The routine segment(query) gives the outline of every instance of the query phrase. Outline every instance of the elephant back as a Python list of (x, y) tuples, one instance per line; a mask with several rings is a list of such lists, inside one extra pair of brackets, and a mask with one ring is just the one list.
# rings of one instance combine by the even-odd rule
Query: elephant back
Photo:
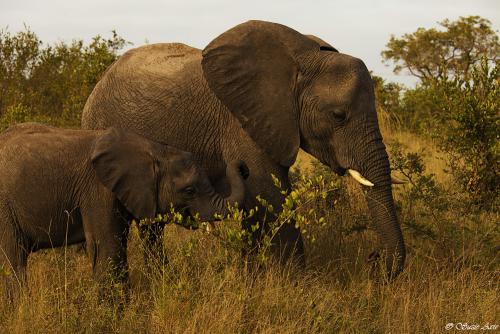
[(201, 59), (201, 50), (181, 43), (157, 43), (143, 46), (129, 50), (121, 56), (113, 66), (116, 72), (124, 71), (126, 75), (130, 75), (132, 71), (166, 77), (174, 77), (183, 71), (184, 67), (188, 63), (198, 59), (198, 63)]
[[(138, 126), (135, 132), (141, 132), (148, 124), (141, 122), (147, 122), (147, 117), (159, 122), (159, 114), (152, 117), (151, 113), (158, 113), (158, 110), (171, 110), (174, 106), (175, 94), (170, 93), (175, 91), (178, 79), (184, 77), (183, 73), (189, 64), (200, 63), (201, 59), (201, 50), (179, 43), (159, 43), (139, 47), (127, 51), (109, 67), (94, 88), (85, 105), (82, 115), (82, 128), (89, 129), (105, 129), (111, 126), (127, 128), (131, 126)], [(163, 139), (144, 133), (140, 134), (154, 140)], [(142, 120), (134, 119), (135, 115)]]

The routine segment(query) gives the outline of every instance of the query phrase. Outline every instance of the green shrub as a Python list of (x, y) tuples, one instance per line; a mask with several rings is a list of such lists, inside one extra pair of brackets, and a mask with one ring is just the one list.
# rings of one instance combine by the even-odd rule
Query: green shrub
[(81, 40), (75, 40), (68, 44), (64, 42), (59, 42), (52, 45), (44, 45), (34, 32), (27, 28), (23, 31), (13, 34), (5, 30), (0, 30), (0, 131), (14, 123), (29, 121), (37, 121), (59, 126), (79, 127), (80, 123), (81, 113), (87, 98), (107, 67), (117, 59), (119, 51), (128, 43), (113, 31), (111, 38), (105, 39), (100, 36), (94, 37), (90, 43), (86, 44)]
[(457, 79), (449, 80), (442, 80), (435, 83), (439, 91), (443, 92), (440, 100), (439, 125), (434, 128), (434, 135), (438, 140), (439, 146), (449, 157), (448, 166), (457, 183), (470, 197), (477, 206), (489, 209), (499, 209), (500, 179), (500, 74), (497, 64), (491, 67), (485, 59), (481, 64), (475, 67), (472, 71), (470, 80)]
[(407, 152), (403, 145), (398, 142), (390, 146), (391, 165), (393, 170), (403, 175), (409, 184), (395, 188), (397, 205), (401, 222), (405, 232), (407, 242), (414, 251), (441, 261), (446, 261), (450, 259), (460, 259), (470, 261), (477, 264), (490, 265), (495, 251), (495, 240), (498, 236), (498, 212), (483, 210), (478, 210), (468, 196), (454, 186), (456, 184), (446, 185), (438, 182), (434, 174), (427, 172), (423, 159), (423, 153)]
[(394, 119), (400, 120), (401, 128), (415, 132), (426, 137), (433, 138), (441, 151), (445, 154), (448, 167), (447, 172), (452, 175), (458, 188), (470, 198), (466, 199), (479, 208), (500, 210), (500, 105), (499, 70), (496, 63), (492, 64), (486, 59), (481, 63), (471, 68), (467, 79), (460, 77), (449, 78), (445, 77), (430, 79), (399, 95), (399, 90), (392, 90), (391, 103), (383, 106), (390, 87), (383, 83), (376, 86), (379, 109), (390, 113)]

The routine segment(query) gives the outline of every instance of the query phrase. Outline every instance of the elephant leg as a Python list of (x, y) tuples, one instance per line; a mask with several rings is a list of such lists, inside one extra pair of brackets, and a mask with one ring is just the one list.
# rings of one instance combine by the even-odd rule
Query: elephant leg
[[(290, 264), (295, 267), (304, 269), (306, 264), (305, 259), (305, 252), (303, 239), (300, 231), (301, 230), (295, 227), (296, 223), (294, 219), (288, 219), (286, 223), (282, 224), (273, 239), (271, 250), (274, 256), (278, 258), (279, 262), (283, 264)], [(271, 204), (273, 204), (274, 208), (278, 208), (277, 213), (279, 214), (282, 210), (282, 206), (286, 197), (273, 186), (272, 193), (273, 194)], [(283, 168), (280, 174), (278, 174), (281, 181), (282, 188), (290, 191), (292, 188), (288, 175), (288, 168)]]
[(156, 269), (162, 270), (168, 263), (168, 258), (166, 254), (163, 242), (164, 238), (163, 239), (164, 228), (165, 224), (161, 223), (153, 223), (151, 224), (147, 224), (139, 225), (139, 234), (142, 241), (144, 252), (144, 259), (147, 269), (150, 273), (154, 273)]
[(305, 257), (304, 242), (300, 230), (295, 227), (295, 220), (290, 220), (290, 222), (283, 225), (278, 231), (273, 241), (273, 246), (271, 249), (274, 255), (279, 257), (280, 263), (286, 264), (290, 263), (294, 266), (302, 269), (306, 266)]
[(20, 295), (21, 289), (26, 283), (26, 270), (28, 255), (29, 253), (27, 245), (19, 230), (15, 227), (14, 223), (10, 220), (5, 219), (0, 216), (0, 276), (3, 276), (4, 290), (6, 293), (9, 300), (12, 301), (16, 300)]
[[(262, 242), (264, 235), (270, 235), (273, 237), (270, 247), (270, 251), (273, 257), (282, 265), (291, 264), (296, 267), (305, 268), (305, 253), (303, 239), (299, 229), (295, 228), (295, 222), (292, 218), (283, 224), (277, 217), (281, 211), (285, 198), (280, 189), (273, 184), (271, 179), (267, 184), (263, 185), (261, 180), (270, 179), (270, 172), (264, 169), (256, 178), (251, 180), (252, 184), (250, 184), (251, 197), (247, 207), (252, 208), (259, 205), (255, 199), (258, 194), (273, 206), (275, 214), (265, 213), (265, 210), (259, 210), (259, 214), (244, 222), (243, 226), (251, 235), (253, 248), (252, 246), (249, 256), (258, 251), (257, 245)], [(291, 189), (291, 185), (288, 177), (288, 169), (283, 168), (281, 169), (276, 168), (271, 170), (273, 174), (281, 180), (282, 189)], [(252, 229), (252, 226), (259, 221), (259, 230)], [(279, 226), (279, 230), (273, 231), (276, 226)], [(250, 176), (257, 174), (251, 172)]]
[(128, 301), (128, 292), (129, 286), (128, 275), (127, 252), (128, 222), (119, 217), (112, 208), (107, 209), (101, 208), (101, 210), (90, 210), (82, 213), (83, 224), (84, 226), (87, 251), (92, 262), (93, 273), (95, 278), (99, 285), (100, 295), (106, 299), (116, 302)]
[(263, 219), (262, 217), (253, 217), (243, 222), (243, 227), (251, 237), (251, 247), (243, 250), (243, 254), (249, 262), (254, 262), (253, 259), (257, 256), (259, 251), (264, 250), (261, 246), (265, 235), (273, 235), (269, 249), (271, 255), (276, 261), (282, 265), (286, 265), (290, 264), (297, 268), (304, 269), (306, 264), (305, 257), (305, 253), (303, 239), (299, 229), (295, 228), (295, 221), (293, 220), (281, 226), (276, 232), (272, 232), (272, 225), (280, 222), (274, 218), (269, 221), (262, 227), (257, 229), (251, 228), (258, 222), (260, 226)]

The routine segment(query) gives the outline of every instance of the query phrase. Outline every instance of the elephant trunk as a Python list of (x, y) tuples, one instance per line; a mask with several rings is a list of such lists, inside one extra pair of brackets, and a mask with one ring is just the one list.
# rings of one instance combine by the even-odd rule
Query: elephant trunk
[(404, 241), (400, 226), (397, 218), (391, 185), (392, 183), (391, 178), (389, 161), (384, 144), (380, 141), (375, 145), (376, 147), (368, 157), (369, 164), (366, 167), (366, 177), (375, 185), (367, 189), (366, 196), (367, 204), (373, 220), (374, 226), (379, 238), (385, 258), (388, 276), (390, 278), (396, 277), (402, 270), (404, 265), (406, 253)]

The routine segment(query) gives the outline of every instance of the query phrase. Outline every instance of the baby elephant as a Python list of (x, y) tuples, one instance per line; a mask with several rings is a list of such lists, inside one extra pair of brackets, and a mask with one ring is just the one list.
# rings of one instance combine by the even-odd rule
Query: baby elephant
[(64, 246), (86, 241), (87, 249), (92, 261), (95, 278), (102, 284), (110, 278), (127, 282), (126, 242), (130, 219), (154, 218), (158, 213), (168, 213), (171, 205), (184, 214), (191, 215), (199, 214), (201, 220), (213, 220), (215, 213), (226, 214), (228, 204), (243, 203), (245, 190), (243, 176), (248, 176), (247, 166), (241, 161), (231, 162), (227, 168), (227, 175), (231, 188), (231, 193), (226, 199), (216, 193), (203, 170), (195, 165), (191, 154), (147, 139), (136, 134), (112, 128), (100, 131), (58, 129), (34, 123), (28, 123), (11, 127), (0, 135), (0, 274), (4, 271), (9, 293), (15, 292), (18, 285), (24, 282), (28, 253), (41, 249)]

